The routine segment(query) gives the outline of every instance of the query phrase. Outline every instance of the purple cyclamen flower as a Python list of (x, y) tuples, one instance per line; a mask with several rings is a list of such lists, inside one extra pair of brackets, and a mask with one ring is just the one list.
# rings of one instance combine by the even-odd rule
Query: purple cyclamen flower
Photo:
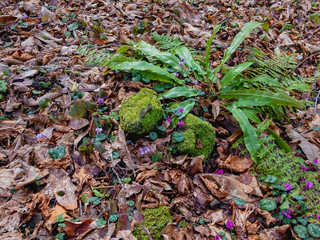
[(97, 104), (102, 104), (104, 102), (104, 98), (98, 98), (97, 102), (99, 103)]
[(179, 65), (182, 66), (186, 63), (184, 62), (179, 62)]
[(287, 212), (282, 211), (280, 212), (286, 216), (286, 217), (291, 218), (292, 218), (290, 215), (292, 211), (287, 210)]
[(179, 108), (179, 111), (182, 112), (185, 110), (183, 108)]
[(300, 168), (301, 169), (305, 172), (307, 169), (307, 168), (301, 165)]
[(36, 135), (37, 140), (39, 140), (47, 138), (47, 136), (42, 133), (40, 133)]
[(230, 229), (234, 226), (234, 223), (232, 221), (228, 221), (227, 219), (226, 226), (229, 230)]
[(313, 183), (309, 181), (306, 181), (305, 184), (305, 189), (309, 188), (310, 189), (314, 188), (313, 187)]
[(101, 128), (96, 128), (95, 130), (97, 134), (101, 133), (103, 129)]
[(182, 120), (180, 120), (177, 125), (181, 127), (185, 124), (184, 123)]
[(169, 122), (169, 124), (172, 120), (169, 116), (167, 120)]
[(24, 16), (21, 18), (26, 19), (28, 18), (28, 16)]
[(285, 186), (285, 189), (286, 191), (290, 191), (292, 189), (292, 185), (287, 182), (284, 186)]
[(179, 77), (179, 73), (177, 72), (175, 72), (174, 75), (175, 77)]
[(180, 60), (183, 62), (185, 61), (185, 58), (183, 57), (182, 56)]
[(143, 155), (150, 151), (151, 151), (151, 149), (149, 145), (145, 146), (144, 148), (140, 147), (139, 150), (141, 155)]
[(40, 28), (42, 27), (42, 24), (38, 24), (37, 27)]
[(198, 84), (198, 82), (199, 81), (195, 80), (194, 79), (193, 84)]
[(320, 213), (317, 217), (318, 221), (319, 223), (320, 221)]
[(313, 163), (318, 164), (318, 160), (316, 158), (315, 160), (314, 158)]
[(223, 169), (219, 169), (216, 174), (219, 175), (223, 174)]
[(220, 239), (220, 235), (216, 235), (214, 239), (215, 240), (219, 240)]

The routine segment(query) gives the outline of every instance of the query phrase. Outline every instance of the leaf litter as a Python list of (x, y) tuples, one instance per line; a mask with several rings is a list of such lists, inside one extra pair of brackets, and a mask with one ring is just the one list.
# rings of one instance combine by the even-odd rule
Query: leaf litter
[[(297, 72), (304, 77), (312, 77), (319, 72), (319, 13), (319, 4), (315, 6), (309, 1), (292, 2), (270, 1), (266, 3), (251, 1), (135, 1), (130, 3), (105, 0), (79, 1), (49, 1), (32, 0), (28, 1), (1, 1), (0, 32), (0, 69), (3, 73), (1, 79), (6, 81), (7, 91), (1, 91), (1, 96), (0, 151), (0, 216), (1, 236), (5, 239), (57, 238), (82, 239), (133, 239), (131, 217), (141, 222), (143, 218), (141, 209), (168, 206), (172, 216), (166, 224), (162, 233), (163, 239), (214, 239), (225, 234), (226, 239), (232, 239), (225, 222), (230, 221), (234, 224), (234, 238), (239, 239), (287, 239), (297, 235), (289, 225), (276, 226), (276, 220), (270, 213), (259, 208), (259, 200), (270, 195), (269, 190), (257, 180), (250, 168), (254, 162), (249, 156), (242, 156), (230, 146), (241, 134), (219, 100), (212, 101), (208, 98), (200, 102), (201, 106), (211, 110), (202, 113), (213, 125), (217, 132), (217, 150), (208, 161), (203, 161), (203, 157), (171, 156), (168, 146), (172, 132), (166, 122), (162, 123), (166, 129), (159, 138), (152, 142), (148, 137), (142, 137), (133, 142), (127, 139), (116, 118), (121, 101), (144, 87), (152, 87), (153, 83), (126, 82), (123, 75), (111, 72), (103, 77), (105, 69), (94, 63), (86, 64), (86, 55), (92, 50), (96, 51), (107, 47), (110, 52), (115, 52), (121, 45), (133, 40), (144, 40), (151, 43), (152, 32), (171, 34), (198, 51), (203, 51), (214, 26), (226, 20), (224, 28), (213, 41), (215, 48), (211, 54), (213, 66), (218, 66), (217, 62), (242, 26), (251, 20), (268, 23), (269, 31), (263, 35), (254, 34), (246, 39), (244, 43), (267, 53), (283, 51), (296, 54), (300, 62)], [(309, 94), (303, 96), (306, 100), (315, 101), (316, 105), (291, 116), (288, 126), (281, 126), (292, 148), (297, 151), (299, 145), (308, 162), (319, 158), (319, 114), (319, 102)], [(70, 117), (69, 112), (74, 102), (95, 102), (100, 91), (104, 91), (106, 109), (103, 114), (113, 123), (101, 144), (84, 142), (83, 139), (97, 129), (97, 121), (88, 118), (90, 110), (86, 110), (77, 118)], [(227, 64), (234, 67), (245, 59), (245, 52), (238, 50)], [(49, 150), (61, 146), (65, 146), (65, 154), (52, 159)], [(205, 83), (200, 83), (194, 88), (204, 91), (209, 86)], [(138, 148), (150, 146), (150, 151), (142, 155)], [(82, 154), (80, 146), (90, 148), (91, 154)], [(236, 204), (235, 198), (245, 201), (244, 205)], [(319, 92), (319, 79), (315, 84), (315, 91)], [(158, 157), (152, 157), (159, 152), (163, 154)], [(219, 169), (223, 170), (223, 174), (216, 174)], [(196, 144), (201, 149), (201, 141)]]

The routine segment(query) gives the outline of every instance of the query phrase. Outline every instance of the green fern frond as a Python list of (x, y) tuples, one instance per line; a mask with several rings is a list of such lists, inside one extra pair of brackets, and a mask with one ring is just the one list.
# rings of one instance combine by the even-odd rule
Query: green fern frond
[(169, 51), (176, 49), (182, 45), (183, 45), (183, 41), (182, 43), (179, 38), (174, 38), (171, 36), (163, 34), (160, 35), (155, 32), (152, 35), (153, 40), (156, 41), (157, 44), (160, 49), (167, 50), (171, 50)]

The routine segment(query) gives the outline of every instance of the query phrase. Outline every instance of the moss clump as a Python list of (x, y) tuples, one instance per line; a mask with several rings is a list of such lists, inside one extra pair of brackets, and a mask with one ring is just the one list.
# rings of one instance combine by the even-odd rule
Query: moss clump
[[(151, 235), (153, 239), (155, 239), (160, 240), (164, 238), (161, 235), (161, 231), (165, 228), (171, 217), (171, 216), (170, 212), (168, 208), (164, 206), (154, 209), (147, 209), (143, 210), (144, 220), (142, 221), (142, 225), (149, 230), (149, 232)], [(148, 236), (138, 223), (136, 223), (134, 228), (133, 231), (133, 235), (139, 240), (149, 240)], [(141, 234), (141, 239), (140, 237)]]
[(126, 132), (130, 134), (137, 135), (143, 135), (151, 131), (163, 117), (164, 113), (159, 100), (155, 91), (145, 88), (138, 93), (134, 95), (127, 98), (122, 102), (119, 114), (120, 120), (120, 125), (122, 129)]
[[(176, 149), (178, 153), (183, 154), (187, 154), (192, 157), (197, 156), (204, 155), (205, 160), (212, 151), (215, 143), (215, 133), (212, 126), (207, 122), (203, 121), (199, 118), (189, 113), (184, 119), (184, 129), (185, 140), (180, 143), (176, 144)], [(196, 148), (198, 138), (202, 144), (202, 148)]]

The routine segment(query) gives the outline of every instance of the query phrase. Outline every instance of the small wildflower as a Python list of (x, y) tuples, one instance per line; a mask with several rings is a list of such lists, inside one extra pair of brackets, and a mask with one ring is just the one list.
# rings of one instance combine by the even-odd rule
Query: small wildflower
[(220, 235), (216, 235), (214, 239), (215, 240), (219, 240), (220, 239)]
[(175, 77), (179, 77), (179, 73), (177, 72), (175, 72), (174, 75)]
[(300, 168), (302, 170), (305, 172), (307, 169), (307, 168), (301, 165)]
[(145, 146), (144, 148), (140, 147), (139, 150), (141, 155), (143, 155), (150, 151), (151, 151), (151, 149), (149, 145)]
[(102, 104), (104, 102), (104, 98), (98, 98), (97, 102), (99, 103), (97, 104)]
[(314, 188), (313, 187), (313, 183), (309, 181), (306, 181), (305, 184), (305, 189), (309, 188), (310, 189)]
[(185, 124), (184, 123), (182, 120), (180, 120), (177, 125), (181, 127)]
[(179, 111), (182, 112), (185, 110), (183, 108), (179, 108)]
[(226, 226), (229, 230), (230, 229), (234, 226), (234, 223), (232, 221), (228, 221), (227, 219)]
[(299, 156), (299, 153), (296, 153), (295, 156)]
[(101, 128), (96, 128), (95, 130), (97, 134), (101, 133), (103, 129)]
[(315, 160), (314, 158), (313, 163), (318, 164), (318, 160), (316, 158)]
[(219, 169), (216, 174), (219, 175), (223, 174), (223, 169)]
[(318, 221), (319, 223), (320, 221), (320, 213), (317, 217)]
[(25, 19), (29, 18), (26, 16), (21, 17), (24, 19)]
[(42, 24), (38, 24), (37, 26), (38, 28), (42, 28)]
[(193, 84), (198, 84), (198, 82), (199, 81), (195, 80), (194, 79)]
[(275, 220), (276, 223), (278, 221), (276, 217)]
[(183, 62), (185, 61), (185, 58), (183, 57), (182, 56), (180, 60)]
[(292, 189), (292, 185), (287, 182), (284, 186), (285, 186), (286, 191), (290, 191)]
[(169, 122), (169, 124), (172, 120), (169, 116), (167, 120)]
[(184, 62), (179, 62), (179, 65), (182, 66), (186, 63)]
[(37, 140), (41, 140), (42, 139), (47, 138), (46, 135), (42, 134), (44, 133), (40, 133), (36, 135), (37, 139)]
[(287, 212), (282, 211), (280, 212), (286, 216), (286, 217), (291, 218), (292, 218), (290, 215), (292, 211), (287, 210)]
[(300, 179), (303, 181), (306, 179), (303, 177)]

